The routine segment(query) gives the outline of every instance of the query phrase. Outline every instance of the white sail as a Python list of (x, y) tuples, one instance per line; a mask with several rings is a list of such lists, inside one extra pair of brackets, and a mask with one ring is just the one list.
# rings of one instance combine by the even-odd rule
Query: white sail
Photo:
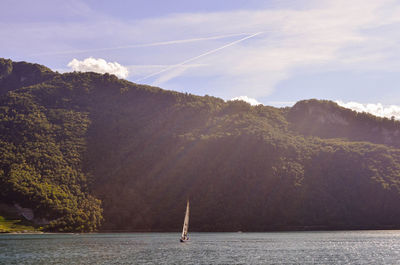
[(187, 234), (188, 234), (189, 220), (189, 199), (187, 202), (186, 212), (184, 220), (183, 228), (181, 238), (181, 240), (186, 240), (188, 239)]

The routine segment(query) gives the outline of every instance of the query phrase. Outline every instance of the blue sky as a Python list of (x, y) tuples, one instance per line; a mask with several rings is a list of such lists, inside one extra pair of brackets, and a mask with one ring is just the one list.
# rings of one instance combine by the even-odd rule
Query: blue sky
[(273, 1), (236, 0), (230, 1), (209, 0), (197, 1), (154, 1), (100, 1), (90, 0), (62, 1), (54, 0), (20, 1), (0, 0), (0, 10), (5, 10), (0, 18), (0, 57), (40, 63), (60, 72), (76, 70), (108, 71), (134, 82), (158, 86), (167, 89), (203, 95), (207, 94), (220, 97), (226, 100), (243, 96), (254, 99), (265, 105), (284, 106), (302, 99), (315, 98), (339, 101), (342, 105), (384, 116), (393, 115), (400, 118), (400, 90), (398, 86), (400, 79), (400, 2), (391, 0), (345, 0), (293, 1), (289, 0)]

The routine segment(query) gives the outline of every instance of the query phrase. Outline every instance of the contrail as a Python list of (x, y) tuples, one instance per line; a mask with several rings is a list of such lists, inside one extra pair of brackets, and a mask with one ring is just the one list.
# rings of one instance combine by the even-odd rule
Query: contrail
[(232, 37), (247, 35), (249, 35), (249, 33), (236, 33), (234, 34), (230, 34), (214, 36), (200, 38), (196, 38), (176, 40), (150, 43), (140, 44), (121, 46), (105, 48), (78, 50), (60, 51), (50, 52), (38, 53), (30, 56), (52, 55), (72, 54), (92, 52), (106, 51), (124, 49), (135, 48), (148, 47), (168, 45), (194, 42), (210, 40), (214, 40)]
[(138, 82), (154, 76), (169, 70), (173, 68), (181, 66), (187, 63), (191, 62), (200, 58), (211, 54), (223, 49), (241, 42), (250, 38), (252, 38), (263, 33), (264, 32), (259, 32), (240, 39), (227, 44), (220, 47), (206, 52), (202, 54), (186, 60), (180, 63), (167, 67), (164, 69), (146, 76), (137, 80), (133, 81), (136, 82)]

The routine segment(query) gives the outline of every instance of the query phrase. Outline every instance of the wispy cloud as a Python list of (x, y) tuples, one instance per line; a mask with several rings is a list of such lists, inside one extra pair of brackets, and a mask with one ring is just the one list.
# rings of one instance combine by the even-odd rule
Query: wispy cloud
[[(388, 69), (387, 63), (389, 51), (384, 49), (393, 41), (394, 35), (367, 33), (397, 22), (400, 15), (399, 9), (393, 8), (394, 2), (390, 0), (378, 1), (369, 0), (348, 2), (340, 1), (321, 1), (318, 6), (304, 10), (279, 10), (241, 11), (196, 14), (180, 14), (176, 16), (158, 19), (158, 24), (168, 25), (172, 28), (177, 28), (179, 24), (188, 31), (201, 33), (206, 30), (211, 32), (216, 29), (227, 32), (239, 29), (243, 31), (261, 31), (265, 33), (250, 41), (241, 43), (225, 51), (199, 58), (193, 57), (196, 62), (210, 65), (195, 73), (189, 70), (180, 73), (196, 75), (206, 78), (210, 76), (219, 76), (213, 79), (213, 87), (219, 89), (215, 92), (219, 96), (230, 98), (243, 94), (256, 98), (265, 97), (272, 93), (278, 83), (294, 75), (303, 69), (312, 69), (312, 71), (327, 71), (347, 69), (355, 71)], [(168, 68), (149, 76), (145, 76), (143, 80), (166, 73), (173, 68)], [(392, 70), (397, 69), (396, 62), (390, 62)], [(156, 23), (155, 20), (148, 23)]]
[(30, 55), (32, 56), (59, 55), (68, 54), (95, 53), (94, 52), (112, 51), (116, 50), (129, 49), (138, 48), (151, 47), (171, 45), (180, 44), (185, 44), (195, 42), (215, 40), (223, 39), (240, 36), (248, 35), (252, 35), (252, 33), (237, 33), (233, 34), (229, 34), (214, 36), (203, 37), (197, 38), (184, 39), (165, 41), (148, 43), (140, 44), (128, 45), (111, 47), (103, 48), (90, 49), (76, 50), (71, 50), (55, 51), (32, 54)]
[[(172, 67), (175, 65), (156, 64), (150, 65), (152, 64), (139, 64), (135, 65), (126, 65), (127, 70), (128, 69), (129, 73), (129, 77), (135, 78), (135, 77), (139, 78), (153, 73), (172, 66)], [(198, 64), (195, 63), (191, 64), (185, 64), (183, 67), (187, 69), (190, 68), (207, 67), (207, 64)], [(180, 67), (175, 67), (178, 68)]]
[(221, 50), (249, 39), (261, 34), (263, 32), (257, 32), (259, 33), (251, 34), (251, 35), (229, 43), (217, 48), (213, 49), (201, 54), (174, 65), (169, 66), (164, 69), (161, 70), (141, 78), (135, 81), (137, 82), (141, 81), (160, 74), (167, 71), (177, 67), (180, 67), (188, 63), (199, 59), (205, 56), (210, 55), (217, 52)]
[(395, 117), (396, 119), (400, 119), (400, 106), (396, 105), (392, 105), (386, 106), (380, 103), (370, 103), (366, 104), (355, 102), (351, 102), (335, 101), (341, 106), (354, 110), (358, 112), (367, 112), (379, 117), (384, 117), (388, 118)]
[(182, 75), (186, 70), (190, 68), (190, 66), (182, 65), (178, 66), (173, 66), (173, 68), (168, 68), (170, 69), (167, 73), (162, 75), (159, 77), (154, 81), (153, 81), (151, 85), (155, 86), (159, 86), (164, 83), (174, 78)]
[(88, 72), (107, 73), (114, 74), (119, 77), (121, 78), (125, 78), (127, 77), (129, 73), (127, 68), (123, 66), (116, 62), (108, 62), (103, 59), (99, 58), (98, 59), (90, 57), (85, 59), (81, 61), (74, 59), (68, 63), (68, 65), (73, 71)]
[[(128, 20), (97, 13), (86, 6), (78, 6), (80, 11), (74, 17), (84, 14), (78, 19), (52, 23), (38, 22), (26, 22), (10, 23), (9, 19), (0, 21), (0, 35), (7, 36), (0, 44), (0, 49), (8, 54), (15, 54), (30, 59), (29, 54), (53, 54), (52, 56), (34, 57), (44, 63), (54, 57), (64, 64), (74, 58), (82, 60), (88, 56), (116, 61), (124, 65), (165, 65), (165, 67), (136, 67), (138, 71), (129, 75), (134, 80), (140, 80), (149, 84), (156, 84), (168, 89), (186, 90), (190, 88), (201, 94), (210, 94), (228, 99), (242, 95), (264, 100), (276, 90), (280, 82), (305, 72), (323, 72), (341, 70), (354, 71), (389, 71), (400, 72), (400, 55), (398, 27), (400, 20), (400, 2), (392, 0), (355, 0), (351, 1), (339, 0), (324, 0), (318, 1), (304, 0), (306, 8), (291, 8), (292, 3), (271, 9), (245, 10), (235, 10), (215, 12), (181, 13), (143, 19), (132, 19)], [(238, 39), (249, 36), (253, 32), (264, 32), (255, 37), (224, 47)], [(188, 64), (208, 65), (206, 67), (192, 67)], [(29, 38), (29, 48), (25, 43)]]

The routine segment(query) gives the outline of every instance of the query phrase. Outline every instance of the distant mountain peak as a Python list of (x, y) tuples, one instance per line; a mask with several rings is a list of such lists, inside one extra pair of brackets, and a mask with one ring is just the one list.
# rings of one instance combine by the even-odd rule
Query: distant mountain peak
[(353, 141), (368, 141), (373, 143), (390, 145), (391, 146), (400, 147), (400, 122), (393, 119), (383, 118), (367, 113), (361, 113), (339, 106), (336, 102), (325, 100), (320, 100), (312, 99), (310, 100), (303, 100), (296, 103), (290, 110), (288, 114), (288, 119), (291, 123), (293, 129), (303, 134), (316, 136), (324, 138), (344, 138)]
[(35, 64), (24, 62), (15, 62), (9, 59), (0, 58), (0, 94), (6, 93), (7, 91), (19, 88), (25, 86), (33, 85), (39, 83), (40, 83), (53, 77), (55, 74), (52, 70), (44, 66), (39, 64)]

